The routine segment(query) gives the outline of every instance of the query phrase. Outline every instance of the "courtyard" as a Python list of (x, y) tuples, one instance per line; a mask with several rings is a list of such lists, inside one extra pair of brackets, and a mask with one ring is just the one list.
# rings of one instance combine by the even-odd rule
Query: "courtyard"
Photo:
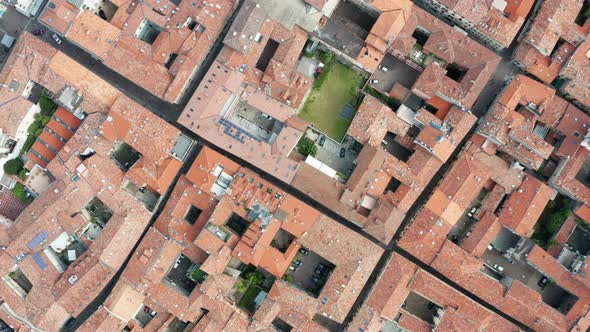
[[(318, 160), (342, 175), (346, 178), (350, 177), (355, 167), (355, 161), (361, 148), (355, 146), (355, 141), (348, 136), (343, 139), (341, 143), (328, 138), (323, 139), (323, 144), (320, 144), (323, 134), (309, 127), (304, 135), (314, 141), (317, 147), (317, 152), (314, 157)], [(342, 158), (341, 151), (343, 148), (345, 151)]]
[(359, 89), (365, 80), (363, 76), (350, 67), (343, 64), (335, 60), (329, 60), (324, 68), (323, 73), (318, 77), (306, 102), (300, 110), (299, 116), (310, 123), (313, 127), (325, 134), (336, 141), (342, 141), (358, 107), (358, 101)]
[(372, 87), (381, 92), (387, 94), (391, 91), (395, 84), (397, 83), (410, 90), (419, 77), (421, 73), (416, 69), (401, 61), (390, 54), (386, 54), (381, 63), (382, 69), (375, 70), (370, 79), (378, 81)]
[(311, 250), (304, 248), (305, 255), (302, 251), (298, 252), (292, 264), (283, 277), (284, 280), (307, 292), (311, 295), (317, 298), (320, 294), (335, 267), (335, 265), (330, 262)]

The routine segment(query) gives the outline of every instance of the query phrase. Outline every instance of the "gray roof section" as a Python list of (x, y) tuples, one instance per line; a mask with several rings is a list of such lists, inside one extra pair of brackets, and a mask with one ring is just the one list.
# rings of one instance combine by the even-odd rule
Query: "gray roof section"
[(243, 54), (247, 53), (255, 41), (256, 36), (259, 32), (266, 17), (266, 14), (254, 0), (246, 0), (236, 17), (229, 30), (224, 40), (224, 44)]
[(302, 0), (291, 0), (287, 1), (283, 0), (256, 0), (262, 9), (273, 19), (288, 29), (291, 30), (295, 24), (308, 32), (314, 31), (323, 15), (323, 12), (306, 3)]

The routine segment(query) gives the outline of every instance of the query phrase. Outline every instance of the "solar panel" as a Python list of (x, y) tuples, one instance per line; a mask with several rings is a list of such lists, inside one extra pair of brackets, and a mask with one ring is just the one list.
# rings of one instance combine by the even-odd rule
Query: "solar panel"
[(47, 265), (44, 261), (39, 253), (35, 253), (32, 255), (34, 262), (38, 265), (41, 270), (45, 270), (47, 269)]
[(28, 244), (28, 248), (32, 250), (34, 247), (41, 243), (41, 242), (47, 238), (47, 232), (43, 231), (42, 231), (33, 238)]

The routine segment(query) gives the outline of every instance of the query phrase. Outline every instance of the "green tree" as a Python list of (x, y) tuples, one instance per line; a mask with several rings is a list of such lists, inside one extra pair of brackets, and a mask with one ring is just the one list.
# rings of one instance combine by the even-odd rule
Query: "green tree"
[(8, 175), (14, 175), (18, 174), (21, 169), (23, 169), (24, 165), (23, 161), (21, 159), (17, 158), (16, 159), (12, 159), (7, 161), (4, 165), (4, 172)]
[(22, 168), (18, 173), (17, 175), (19, 179), (24, 180), (26, 179), (27, 175), (27, 174), (29, 171), (28, 169), (24, 168)]
[(20, 183), (16, 183), (15, 187), (12, 190), (14, 195), (20, 200), (24, 202), (28, 202), (32, 201), (32, 198), (27, 196), (27, 194), (24, 185), (23, 185)]
[(50, 97), (45, 94), (42, 94), (39, 100), (39, 104), (41, 111), (42, 115), (49, 115), (53, 114), (53, 113), (57, 107), (57, 106)]
[(36, 140), (36, 136), (32, 135), (28, 135), (26, 140), (19, 154), (19, 156), (26, 154), (35, 142)]
[(31, 135), (35, 135), (35, 134), (40, 128), (40, 126), (38, 122), (36, 121), (32, 123), (31, 124), (28, 128), (28, 133)]
[(46, 115), (41, 113), (37, 113), (36, 115), (35, 113), (35, 121), (39, 127), (43, 127), (48, 123), (51, 118), (49, 115)]
[(237, 284), (237, 291), (240, 293), (244, 293), (248, 287), (248, 283), (247, 283), (243, 281), (239, 281)]
[(245, 275), (247, 281), (249, 284), (257, 286), (262, 284), (263, 283), (265, 279), (263, 275), (260, 273), (256, 271), (248, 273), (246, 276)]
[(310, 156), (315, 156), (317, 153), (317, 147), (314, 141), (307, 137), (303, 137), (299, 142), (297, 146), (297, 148), (298, 152), (305, 156), (312, 155)]

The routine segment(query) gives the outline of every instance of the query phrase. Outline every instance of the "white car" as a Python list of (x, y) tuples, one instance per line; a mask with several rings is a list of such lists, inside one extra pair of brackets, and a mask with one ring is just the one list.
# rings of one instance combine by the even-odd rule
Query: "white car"
[(379, 80), (375, 79), (372, 79), (368, 82), (372, 85), (374, 85), (379, 84)]
[(388, 68), (382, 65), (379, 65), (379, 69), (384, 72), (387, 72), (388, 70)]
[(501, 272), (505, 269), (503, 267), (497, 264), (495, 264), (494, 263), (493, 268), (496, 270), (500, 272)]
[(58, 35), (54, 33), (52, 36), (52, 37), (57, 44), (61, 44), (62, 42), (62, 40), (57, 36)]

